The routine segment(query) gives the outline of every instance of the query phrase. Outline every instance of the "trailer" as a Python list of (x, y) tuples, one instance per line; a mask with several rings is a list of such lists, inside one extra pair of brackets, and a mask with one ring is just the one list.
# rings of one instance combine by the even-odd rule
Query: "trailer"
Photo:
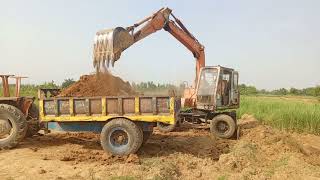
[[(52, 130), (69, 132), (88, 131), (100, 133), (100, 140), (102, 148), (109, 153), (116, 155), (125, 155), (137, 152), (142, 145), (146, 142), (153, 132), (153, 128), (157, 126), (161, 130), (167, 132), (174, 130), (177, 125), (186, 122), (194, 124), (205, 124), (209, 125), (211, 133), (216, 137), (225, 138), (233, 138), (239, 135), (239, 131), (236, 120), (236, 110), (239, 106), (238, 76), (237, 72), (232, 69), (219, 66), (201, 68), (201, 73), (196, 91), (194, 101), (184, 97), (168, 96), (107, 96), (85, 97), (59, 97), (60, 89), (40, 89), (38, 92), (38, 102), (39, 106), (38, 111), (34, 102), (35, 98), (17, 97), (4, 97), (0, 98), (0, 149), (8, 149), (13, 148), (27, 136), (34, 136), (41, 128), (46, 134)], [(8, 84), (6, 83), (5, 90), (7, 89)]]
[(49, 130), (68, 131), (90, 131), (100, 133), (100, 139), (102, 148), (106, 151), (116, 155), (125, 155), (134, 153), (140, 148), (142, 144), (146, 142), (152, 133), (154, 127), (159, 123), (168, 124), (174, 124), (177, 120), (181, 102), (179, 98), (164, 96), (116, 96), (94, 97), (58, 97), (59, 89), (40, 89), (38, 94), (39, 98), (39, 119), (45, 130), (49, 133)]

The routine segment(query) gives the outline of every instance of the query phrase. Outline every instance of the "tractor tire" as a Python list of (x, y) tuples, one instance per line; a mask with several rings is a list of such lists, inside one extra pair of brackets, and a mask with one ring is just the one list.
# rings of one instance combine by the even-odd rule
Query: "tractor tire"
[(236, 124), (233, 118), (232, 117), (225, 114), (221, 114), (216, 116), (212, 119), (210, 126), (210, 130), (212, 134), (218, 137), (227, 139), (233, 137), (235, 133), (236, 129)]
[(123, 118), (116, 118), (105, 124), (105, 125), (102, 130), (100, 138), (101, 143), (102, 147), (105, 151), (110, 153), (114, 155), (121, 155), (119, 156), (126, 155), (136, 153), (141, 146), (143, 141), (143, 132), (141, 128), (133, 122), (127, 119)]
[(166, 133), (174, 131), (175, 127), (176, 129), (177, 123), (173, 124), (167, 124), (159, 122), (157, 124), (158, 129), (162, 132)]
[(40, 128), (39, 115), (39, 111), (37, 107), (33, 104), (32, 105), (29, 110), (27, 120), (27, 124), (28, 128), (27, 130), (26, 137), (31, 137), (35, 135), (39, 132)]
[(19, 142), (23, 140), (26, 134), (27, 128), (27, 124), (25, 116), (19, 109), (11, 105), (5, 104), (0, 104), (0, 121), (2, 121), (2, 128), (0, 127), (4, 132), (4, 125), (9, 125), (6, 127), (11, 129), (8, 129), (8, 136), (1, 135), (0, 138), (0, 149), (9, 149), (13, 148), (17, 146)]
[(148, 140), (152, 134), (154, 132), (152, 131), (143, 131), (143, 143), (141, 144), (145, 144)]

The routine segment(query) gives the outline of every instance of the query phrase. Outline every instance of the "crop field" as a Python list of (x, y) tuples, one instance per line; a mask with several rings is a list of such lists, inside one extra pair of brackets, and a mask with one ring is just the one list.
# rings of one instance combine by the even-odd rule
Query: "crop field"
[(276, 127), (280, 129), (285, 129), (290, 131), (305, 132), (317, 134), (320, 134), (320, 102), (319, 98), (310, 97), (294, 96), (241, 96), (241, 103), (240, 107), (238, 111), (238, 116), (240, 117), (244, 114), (251, 114), (260, 121), (266, 124)]

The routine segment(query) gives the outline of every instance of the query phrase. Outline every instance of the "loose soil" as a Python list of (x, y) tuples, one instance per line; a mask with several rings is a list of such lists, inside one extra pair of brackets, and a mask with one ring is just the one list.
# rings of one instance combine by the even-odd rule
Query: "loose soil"
[(111, 96), (128, 95), (132, 95), (136, 94), (136, 93), (131, 87), (129, 83), (124, 81), (120, 78), (113, 75), (107, 72), (103, 73), (99, 73), (98, 75), (94, 74), (90, 75), (84, 75), (80, 77), (80, 80), (65, 89), (63, 89), (59, 96), (64, 97), (80, 97), (101, 96)]
[(291, 133), (280, 131), (258, 123), (252, 116), (246, 115), (240, 121), (240, 140), (228, 140), (216, 138), (211, 135), (207, 127), (196, 127), (186, 124), (178, 128), (175, 132), (167, 133), (162, 133), (156, 130), (145, 145), (141, 148), (137, 154), (124, 157), (113, 156), (104, 152), (99, 143), (99, 135), (91, 133), (60, 133), (56, 132), (42, 136), (37, 136), (27, 139), (16, 148), (12, 150), (0, 151), (0, 179), (316, 179), (320, 178), (320, 137), (315, 135)]

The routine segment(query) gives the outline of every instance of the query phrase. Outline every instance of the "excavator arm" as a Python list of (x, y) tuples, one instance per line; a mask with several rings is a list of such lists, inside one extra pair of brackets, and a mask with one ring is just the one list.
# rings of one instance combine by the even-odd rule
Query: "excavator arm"
[[(137, 42), (158, 31), (162, 29), (166, 30), (180, 42), (188, 49), (190, 50), (196, 59), (196, 79), (199, 77), (200, 68), (205, 66), (205, 58), (204, 47), (187, 29), (182, 23), (179, 19), (178, 19), (172, 14), (172, 10), (168, 8), (162, 8), (151, 16), (150, 16), (135, 24), (126, 28), (118, 27), (114, 29), (108, 30), (104, 30), (97, 32), (94, 43), (94, 58), (93, 63), (97, 71), (105, 70), (111, 61), (112, 67), (114, 64), (120, 57), (122, 52), (129, 47)], [(143, 25), (139, 30), (135, 32), (136, 28)], [(174, 20), (170, 20), (170, 16), (172, 16)]]
[(180, 42), (191, 51), (196, 59), (196, 81), (199, 76), (200, 70), (200, 68), (205, 66), (205, 57), (204, 46), (199, 43), (191, 34), (189, 34), (181, 28), (179, 26), (178, 27), (174, 21), (169, 21), (165, 27), (163, 28), (167, 31), (172, 35)]

